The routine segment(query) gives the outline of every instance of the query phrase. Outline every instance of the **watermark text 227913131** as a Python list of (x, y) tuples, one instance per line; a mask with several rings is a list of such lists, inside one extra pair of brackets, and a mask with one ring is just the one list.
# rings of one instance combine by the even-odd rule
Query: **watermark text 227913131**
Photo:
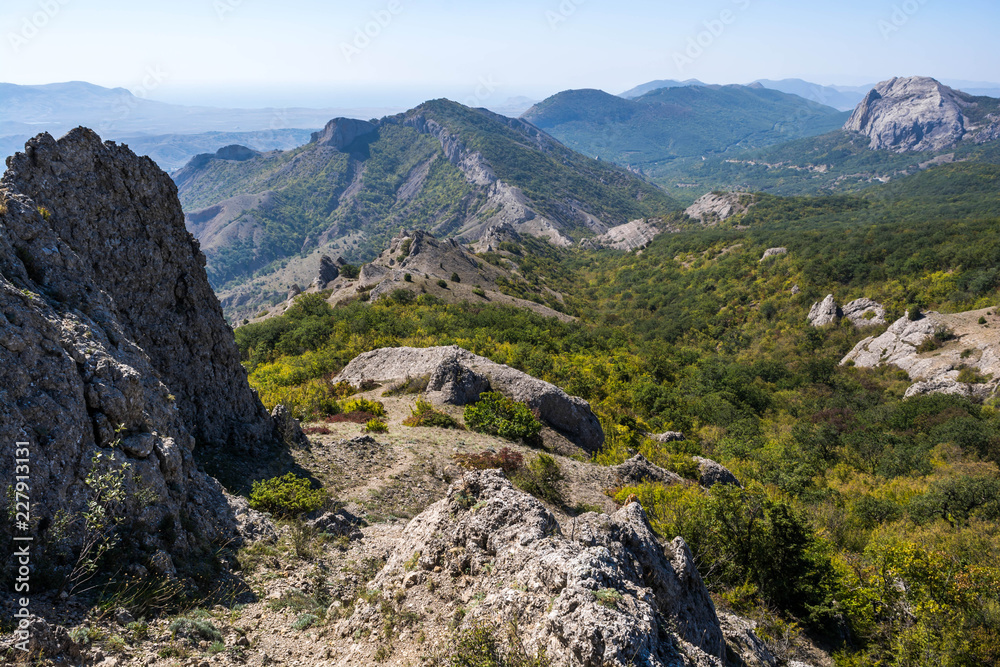
[(15, 600), (16, 606), (14, 617), (17, 621), (15, 632), (15, 649), (27, 652), (30, 639), (28, 627), (30, 616), (29, 603), (31, 563), (30, 545), (33, 539), (30, 533), (31, 522), (30, 509), (30, 442), (17, 442), (15, 452), (15, 477), (11, 486), (12, 492), (13, 511), (11, 515), (14, 521), (13, 539), (15, 543), (13, 565), (16, 569), (15, 574), (15, 592), (24, 596)]

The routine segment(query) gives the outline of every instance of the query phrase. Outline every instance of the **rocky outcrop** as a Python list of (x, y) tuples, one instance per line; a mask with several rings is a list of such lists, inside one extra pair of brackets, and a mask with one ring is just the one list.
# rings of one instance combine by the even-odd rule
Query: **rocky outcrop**
[(658, 434), (651, 434), (647, 436), (660, 443), (665, 443), (685, 440), (685, 437), (683, 433), (674, 431), (669, 431)]
[(754, 196), (748, 193), (732, 192), (710, 192), (701, 197), (685, 210), (687, 216), (704, 224), (716, 224), (733, 216), (745, 213), (754, 203)]
[(973, 98), (927, 77), (907, 77), (892, 79), (879, 83), (858, 106), (844, 126), (845, 130), (862, 133), (870, 138), (869, 147), (874, 150), (889, 150), (897, 152), (942, 150), (953, 146), (963, 140), (974, 124), (967, 115), (968, 108), (975, 102)]
[[(1000, 323), (992, 308), (953, 314), (927, 312), (914, 322), (905, 316), (896, 321), (881, 336), (865, 338), (841, 361), (842, 365), (851, 364), (861, 367), (872, 367), (891, 364), (905, 371), (915, 383), (905, 392), (907, 397), (930, 393), (958, 394), (972, 398), (984, 398), (994, 393), (1000, 380), (1000, 346), (993, 329)], [(921, 352), (921, 345), (934, 338), (935, 344)], [(959, 381), (960, 376), (970, 381)]]
[(509, 243), (519, 244), (522, 240), (515, 228), (509, 223), (504, 222), (492, 226), (486, 229), (475, 243), (471, 245), (472, 250), (477, 253), (494, 252), (500, 252), (502, 244)]
[(384, 348), (365, 353), (353, 359), (333, 381), (346, 382), (358, 388), (367, 382), (383, 383), (425, 376), (431, 378), (426, 390), (429, 400), (456, 405), (463, 405), (475, 402), (482, 391), (497, 391), (526, 404), (537, 413), (542, 421), (564, 434), (577, 445), (590, 452), (595, 452), (603, 445), (604, 434), (599, 421), (585, 400), (568, 395), (560, 388), (505, 365), (501, 365), (455, 346), (426, 348)]
[(613, 227), (603, 234), (580, 241), (581, 247), (593, 249), (606, 248), (629, 251), (639, 250), (646, 246), (660, 233), (660, 229), (644, 219), (640, 219), (621, 225)]
[(773, 248), (766, 249), (759, 262), (763, 262), (771, 258), (786, 255), (788, 252), (787, 248), (783, 247), (777, 247)]
[(339, 266), (327, 255), (323, 255), (320, 259), (317, 275), (311, 286), (319, 290), (325, 290), (329, 284), (336, 280), (340, 274)]
[[(530, 654), (542, 648), (557, 667), (626, 667), (642, 655), (642, 664), (660, 667), (669, 665), (716, 666), (726, 665), (727, 643), (716, 612), (686, 544), (680, 537), (665, 546), (658, 542), (639, 503), (632, 503), (610, 515), (589, 513), (576, 518), (564, 533), (553, 515), (539, 501), (515, 489), (498, 471), (470, 472), (448, 490), (447, 496), (411, 521), (402, 533), (398, 545), (370, 586), (416, 609), (431, 608), (457, 594), (480, 602), (469, 606), (459, 629), (484, 622), (517, 618), (520, 637)], [(365, 633), (382, 623), (379, 599), (359, 602), (355, 613), (333, 629), (343, 637)], [(745, 638), (743, 650), (752, 651), (755, 642)], [(740, 628), (745, 637), (752, 637), (752, 630)]]
[[(205, 276), (205, 260), (195, 239), (187, 232), (173, 182), (147, 158), (140, 158), (124, 147), (102, 142), (94, 132), (80, 128), (57, 141), (45, 133), (27, 143), (25, 152), (11, 158), (2, 186), (28, 197), (48, 212), (44, 223), (71, 247), (93, 276), (95, 289), (103, 290), (113, 302), (114, 314), (127, 338), (144, 351), (157, 374), (175, 397), (175, 405), (192, 436), (201, 444), (249, 451), (271, 441), (272, 423), (256, 395), (249, 387), (231, 329)], [(43, 255), (32, 262), (42, 268), (53, 255)]]
[[(92, 470), (113, 471), (126, 496), (115, 512), (137, 558), (155, 560), (171, 572), (170, 559), (208, 541), (234, 536), (234, 514), (217, 482), (198, 470), (193, 454), (195, 443), (230, 448), (232, 455), (265, 449), (273, 437), (272, 421), (247, 383), (234, 340), (205, 276), (204, 259), (185, 227), (172, 182), (149, 158), (139, 158), (125, 148), (101, 141), (92, 131), (78, 128), (57, 142), (46, 133), (27, 143), (26, 150), (9, 159), (0, 209), (0, 421), (0, 475), (12, 480), (15, 442), (29, 451), (32, 495), (32, 533), (42, 542), (57, 510), (77, 516), (91, 496), (85, 479)], [(68, 533), (71, 547), (82, 540), (78, 523)]]
[(345, 118), (337, 118), (328, 122), (323, 131), (313, 133), (311, 142), (318, 145), (331, 147), (339, 151), (346, 152), (358, 139), (369, 136), (374, 137), (377, 131), (377, 126), (367, 121)]
[(811, 326), (818, 327), (826, 326), (835, 323), (839, 319), (840, 311), (835, 301), (834, 296), (831, 294), (826, 296), (822, 302), (813, 304), (807, 317), (807, 321)]
[(849, 303), (841, 309), (837, 304), (832, 293), (821, 302), (814, 303), (807, 318), (810, 325), (816, 327), (826, 326), (838, 322), (841, 317), (845, 317), (856, 327), (878, 326), (886, 323), (884, 305), (867, 298), (857, 299)]
[(710, 488), (716, 484), (724, 484), (742, 486), (734, 474), (725, 467), (715, 461), (701, 457), (696, 456), (692, 458), (698, 464), (700, 475), (700, 485), (706, 488)]
[(849, 319), (855, 327), (874, 326), (886, 324), (885, 315), (885, 310), (882, 304), (866, 298), (860, 298), (849, 303), (843, 307), (842, 312), (843, 316)]

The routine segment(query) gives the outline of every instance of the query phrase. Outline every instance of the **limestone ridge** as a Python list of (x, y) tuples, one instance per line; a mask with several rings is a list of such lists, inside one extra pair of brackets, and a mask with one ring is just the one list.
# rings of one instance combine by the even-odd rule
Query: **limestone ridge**
[(344, 118), (336, 118), (328, 122), (323, 131), (313, 133), (311, 142), (321, 146), (327, 146), (332, 147), (339, 151), (345, 151), (350, 147), (360, 138), (376, 134), (377, 126), (367, 121)]
[(844, 130), (862, 133), (870, 138), (870, 148), (874, 150), (889, 150), (897, 152), (918, 151), (936, 151), (951, 147), (966, 139), (982, 143), (1000, 137), (1000, 119), (994, 113), (997, 109), (997, 100), (983, 97), (975, 97), (953, 89), (929, 77), (906, 77), (892, 79), (879, 83), (858, 106), (844, 126)]
[[(205, 275), (205, 260), (196, 241), (184, 228), (184, 219), (173, 182), (149, 158), (140, 158), (124, 147), (104, 142), (92, 131), (80, 127), (58, 141), (45, 133), (28, 142), (24, 151), (10, 158), (2, 183), (7, 190), (22, 194), (47, 211), (45, 222), (53, 234), (68, 245), (92, 278), (86, 289), (106, 293), (111, 308), (108, 316), (120, 324), (122, 336), (141, 349), (158, 377), (175, 397), (175, 407), (188, 433), (201, 444), (253, 451), (272, 441), (272, 421), (248, 384), (231, 331)], [(32, 259), (44, 287), (44, 273), (52, 255), (44, 254)]]

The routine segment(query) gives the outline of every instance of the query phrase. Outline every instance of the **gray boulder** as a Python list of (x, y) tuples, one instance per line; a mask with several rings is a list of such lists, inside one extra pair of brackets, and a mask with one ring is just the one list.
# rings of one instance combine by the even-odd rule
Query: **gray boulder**
[[(326, 289), (327, 285), (338, 279), (340, 272), (338, 266), (329, 256), (324, 255), (320, 258), (320, 262), (317, 276), (313, 282), (313, 286), (320, 290)], [(340, 259), (341, 263), (344, 260)]]
[(640, 250), (649, 244), (662, 231), (646, 219), (640, 219), (610, 228), (602, 234), (591, 238), (585, 239), (580, 242), (580, 247), (593, 249), (606, 248), (628, 251)]
[(720, 464), (712, 460), (697, 456), (692, 457), (699, 466), (700, 478), (700, 485), (706, 488), (710, 488), (716, 484), (724, 484), (742, 486), (737, 478), (726, 468)]
[(650, 434), (647, 436), (651, 439), (661, 443), (665, 443), (685, 440), (684, 434), (680, 432), (670, 431), (658, 434)]
[(813, 305), (808, 315), (808, 322), (811, 326), (820, 327), (836, 323), (840, 315), (840, 310), (837, 305), (832, 294), (830, 294), (822, 301)]
[(271, 414), (274, 425), (274, 437), (276, 441), (291, 445), (304, 446), (309, 444), (308, 439), (302, 431), (299, 420), (294, 418), (291, 412), (285, 405), (280, 404), (275, 406)]
[(776, 247), (767, 249), (759, 261), (762, 262), (771, 258), (786, 255), (788, 252), (787, 248), (781, 247)]
[(587, 402), (580, 398), (570, 396), (553, 384), (534, 378), (522, 372), (471, 353), (456, 346), (426, 348), (384, 348), (365, 353), (353, 359), (333, 381), (346, 382), (358, 388), (366, 382), (384, 383), (425, 376), (431, 377), (427, 390), (429, 400), (456, 405), (464, 405), (475, 401), (483, 391), (495, 391), (527, 404), (548, 425), (561, 432), (577, 445), (590, 452), (597, 452), (605, 440), (602, 427)]

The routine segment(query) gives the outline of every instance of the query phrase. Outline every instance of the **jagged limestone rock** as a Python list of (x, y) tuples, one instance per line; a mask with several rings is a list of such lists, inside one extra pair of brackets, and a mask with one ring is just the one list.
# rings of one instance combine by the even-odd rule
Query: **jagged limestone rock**
[(599, 421), (585, 400), (570, 396), (558, 387), (505, 365), (501, 365), (455, 346), (425, 348), (383, 348), (365, 353), (352, 360), (333, 381), (347, 382), (358, 388), (366, 382), (382, 383), (425, 376), (433, 378), (427, 389), (428, 398), (436, 402), (463, 405), (474, 401), (483, 390), (497, 391), (524, 403), (537, 412), (543, 422), (561, 432), (574, 443), (590, 452), (598, 451), (604, 440), (604, 434)]
[[(323, 255), (320, 260), (317, 276), (311, 285), (319, 290), (325, 290), (329, 284), (336, 280), (340, 276), (340, 271), (337, 264), (328, 255)], [(343, 258), (338, 258), (342, 266), (343, 264)]]
[(832, 294), (830, 294), (821, 302), (813, 304), (808, 315), (808, 322), (811, 326), (818, 327), (826, 326), (835, 323), (838, 319), (840, 315), (840, 310), (836, 303)]
[(858, 327), (883, 325), (886, 323), (885, 316), (885, 310), (883, 305), (870, 299), (862, 298), (853, 301), (844, 306), (842, 310), (844, 317), (851, 321), (854, 326)]
[[(538, 500), (514, 488), (498, 470), (471, 472), (450, 487), (446, 497), (409, 522), (383, 569), (369, 585), (389, 596), (396, 590), (415, 608), (428, 607), (443, 590), (413, 584), (431, 577), (462, 578), (462, 596), (479, 600), (466, 614), (459, 628), (479, 622), (517, 618), (521, 638), (530, 652), (543, 647), (557, 667), (624, 667), (643, 655), (643, 664), (661, 667), (678, 664), (720, 667), (726, 663), (726, 639), (711, 600), (684, 541), (678, 538), (664, 546), (657, 540), (639, 503), (632, 503), (611, 515), (590, 513), (579, 516), (565, 533), (554, 517)], [(346, 637), (382, 624), (378, 600), (359, 603), (353, 616), (336, 624), (334, 632)], [(742, 649), (750, 653), (758, 646), (749, 628), (739, 628), (745, 637)], [(771, 664), (762, 653), (760, 664)]]
[[(41, 521), (31, 527), (40, 540), (58, 511), (79, 514), (91, 494), (85, 482), (98, 453), (119, 479), (127, 500), (115, 510), (122, 531), (133, 539), (137, 557), (172, 570), (172, 557), (183, 557), (192, 546), (235, 536), (234, 514), (217, 482), (198, 470), (193, 455), (195, 443), (231, 448), (233, 456), (266, 448), (272, 441), (272, 421), (247, 383), (232, 335), (204, 273), (204, 259), (185, 227), (173, 183), (155, 164), (80, 127), (57, 141), (45, 133), (27, 143), (25, 151), (10, 158), (2, 183), (6, 205), (0, 216), (0, 407), (0, 475), (13, 480), (14, 448), (22, 441), (30, 453), (33, 515)], [(82, 538), (76, 528), (69, 533), (69, 546), (77, 546)]]
[(360, 138), (374, 135), (377, 129), (375, 125), (367, 121), (345, 118), (337, 118), (330, 121), (322, 131), (313, 133), (312, 142), (322, 146), (328, 146), (340, 151), (347, 149), (353, 145)]
[(748, 193), (730, 192), (710, 192), (701, 197), (684, 211), (687, 216), (704, 224), (716, 224), (738, 214), (745, 213), (754, 202), (754, 196)]
[(603, 234), (580, 241), (580, 247), (589, 249), (609, 248), (628, 251), (640, 250), (646, 246), (660, 233), (660, 229), (646, 220), (640, 219), (621, 225), (613, 227)]

